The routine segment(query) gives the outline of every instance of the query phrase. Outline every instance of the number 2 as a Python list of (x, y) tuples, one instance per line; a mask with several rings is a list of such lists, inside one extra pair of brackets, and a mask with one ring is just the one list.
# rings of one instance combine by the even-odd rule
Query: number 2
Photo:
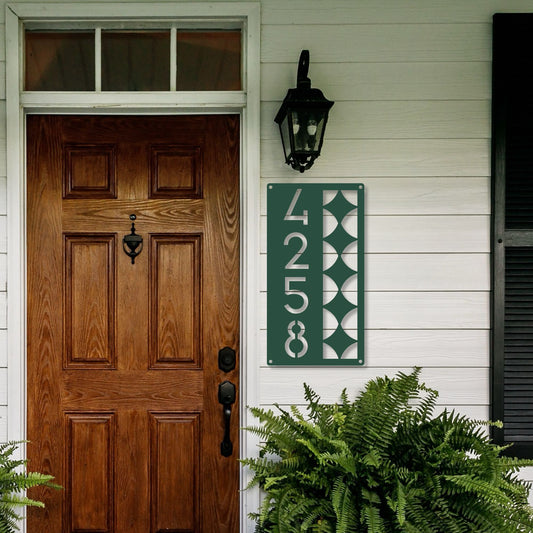
[(309, 269), (309, 264), (298, 264), (297, 262), (306, 249), (307, 247), (307, 240), (305, 236), (300, 233), (294, 232), (287, 235), (283, 243), (286, 247), (292, 239), (295, 238), (300, 239), (301, 243), (301, 247), (288, 262), (285, 267), (287, 269)]

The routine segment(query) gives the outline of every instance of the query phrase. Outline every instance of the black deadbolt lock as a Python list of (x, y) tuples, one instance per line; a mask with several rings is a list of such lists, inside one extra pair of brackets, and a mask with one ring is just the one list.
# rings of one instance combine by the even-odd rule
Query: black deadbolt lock
[(220, 349), (218, 355), (218, 363), (219, 369), (225, 372), (229, 372), (235, 369), (236, 363), (236, 351), (229, 347), (225, 347)]

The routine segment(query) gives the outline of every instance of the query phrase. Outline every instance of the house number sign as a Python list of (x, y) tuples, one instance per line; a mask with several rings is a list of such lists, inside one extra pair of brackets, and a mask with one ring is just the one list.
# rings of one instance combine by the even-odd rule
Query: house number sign
[(269, 365), (362, 365), (364, 361), (364, 186), (360, 184), (324, 184), (304, 183), (276, 184), (267, 185), (267, 357)]

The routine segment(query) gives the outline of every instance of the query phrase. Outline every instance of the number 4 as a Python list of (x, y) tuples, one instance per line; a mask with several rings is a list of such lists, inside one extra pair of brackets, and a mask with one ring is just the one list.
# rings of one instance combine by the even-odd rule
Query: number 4
[(285, 221), (301, 221), (304, 225), (308, 225), (308, 210), (303, 210), (301, 215), (297, 215), (293, 214), (296, 204), (302, 191), (301, 187), (300, 189), (297, 189), (292, 199), (288, 209), (284, 218)]

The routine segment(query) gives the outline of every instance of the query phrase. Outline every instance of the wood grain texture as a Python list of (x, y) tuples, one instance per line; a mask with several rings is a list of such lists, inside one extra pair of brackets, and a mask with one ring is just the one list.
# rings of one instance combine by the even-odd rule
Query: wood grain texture
[(150, 148), (150, 160), (151, 164), (150, 173), (150, 198), (200, 198), (202, 194), (202, 156), (201, 147), (173, 145), (157, 145)]
[(67, 485), (65, 489), (70, 500), (66, 507), (67, 515), (65, 519), (69, 533), (80, 533), (90, 531), (98, 531), (104, 533), (112, 532), (114, 528), (114, 489), (115, 426), (113, 414), (92, 413), (88, 414), (76, 413), (66, 413), (67, 440), (66, 445), (70, 459), (67, 469)]
[(111, 144), (96, 144), (69, 144), (64, 146), (64, 177), (63, 181), (64, 191), (63, 198), (116, 198), (116, 155), (115, 146)]
[[(28, 456), (33, 469), (51, 472), (65, 488), (65, 492), (35, 491), (46, 504), (46, 511), (30, 513), (28, 531), (136, 533), (176, 531), (235, 533), (239, 528), (238, 403), (235, 407), (230, 430), (235, 447), (233, 457), (221, 457), (220, 445), (224, 432), (222, 407), (217, 400), (218, 384), (228, 378), (238, 387), (239, 368), (225, 376), (218, 368), (217, 353), (224, 345), (239, 350), (239, 124), (237, 116), (191, 117), (31, 116), (28, 122), (28, 242), (30, 246), (28, 265), (28, 435), (35, 444)], [(93, 145), (91, 138), (112, 146), (116, 157), (116, 198), (97, 199), (93, 193), (63, 199), (64, 183), (72, 179), (64, 170), (65, 146)], [(150, 198), (151, 147), (155, 145), (201, 147), (201, 194), (189, 199)], [(144, 238), (143, 248), (134, 265), (122, 250), (122, 237), (131, 232), (130, 214), (136, 214), (136, 232)], [(100, 157), (85, 157), (77, 189), (83, 189), (105, 168)], [(172, 165), (167, 164), (165, 181), (171, 180)]]
[[(151, 413), (150, 438), (151, 456), (150, 471), (152, 512), (151, 531), (188, 532), (199, 531), (201, 526), (199, 515), (199, 489), (200, 477), (199, 468), (201, 451), (199, 444), (200, 414), (166, 414)], [(176, 508), (181, 509), (179, 513), (174, 512)], [(191, 464), (196, 466), (191, 468)]]
[(177, 363), (200, 368), (202, 363), (201, 343), (202, 317), (200, 306), (202, 299), (201, 277), (202, 263), (201, 251), (202, 247), (202, 235), (152, 235), (150, 235), (149, 252), (151, 256), (149, 277), (150, 287), (150, 363), (152, 367), (167, 366), (171, 367)]
[(64, 301), (65, 345), (64, 354), (66, 367), (72, 366), (89, 367), (96, 364), (111, 368), (116, 366), (115, 325), (116, 271), (115, 266), (116, 248), (115, 235), (80, 235), (64, 235), (65, 250), (64, 254), (65, 268)]

